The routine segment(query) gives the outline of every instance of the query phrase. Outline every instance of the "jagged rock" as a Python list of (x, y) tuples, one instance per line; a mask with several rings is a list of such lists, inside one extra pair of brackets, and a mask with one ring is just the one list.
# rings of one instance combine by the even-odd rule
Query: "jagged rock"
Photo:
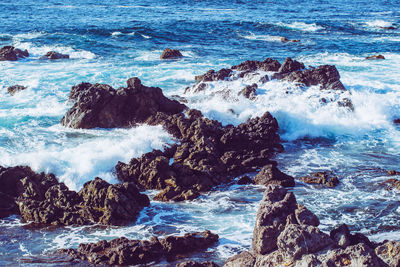
[(18, 49), (12, 46), (5, 46), (0, 49), (0, 61), (16, 61), (20, 58), (22, 58), (29, 57), (29, 54), (27, 50), (24, 50)]
[(253, 267), (255, 263), (256, 258), (250, 253), (246, 251), (241, 253), (227, 259), (224, 264), (224, 267)]
[(245, 176), (240, 177), (237, 182), (238, 186), (239, 185), (254, 184), (254, 182), (249, 176), (245, 175)]
[[(165, 257), (168, 260), (172, 260), (178, 255), (184, 255), (210, 247), (218, 241), (218, 235), (214, 234), (208, 231), (186, 234), (183, 236), (169, 236), (163, 239), (152, 237), (149, 241), (129, 240), (124, 237), (119, 238), (109, 241), (103, 240), (96, 243), (80, 244), (78, 249), (61, 249), (56, 253), (69, 255), (71, 258), (85, 260), (92, 264), (121, 265), (129, 265), (146, 264), (152, 262), (157, 262)], [(201, 265), (199, 266), (216, 266), (215, 265)], [(192, 265), (183, 265), (187, 267)]]
[(295, 211), (295, 217), (297, 221), (300, 225), (309, 225), (317, 227), (319, 224), (320, 223), (318, 217), (305, 207), (305, 206), (299, 204), (298, 203), (297, 208)]
[(382, 60), (386, 58), (382, 55), (373, 55), (371, 56), (367, 56), (366, 59), (369, 60), (378, 59)]
[(389, 241), (379, 246), (375, 249), (377, 256), (381, 258), (388, 266), (392, 267), (396, 267), (400, 266), (400, 242), (398, 241)]
[(8, 87), (8, 89), (7, 90), (10, 95), (15, 95), (17, 92), (27, 89), (27, 87), (20, 85), (15, 85)]
[(48, 59), (52, 60), (59, 59), (69, 59), (70, 57), (70, 56), (66, 54), (62, 54), (54, 51), (50, 51), (48, 52), (43, 56), (39, 58), (42, 59)]
[(258, 88), (257, 84), (254, 83), (254, 84), (246, 86), (246, 87), (241, 90), (238, 94), (239, 96), (242, 95), (247, 98), (251, 100), (254, 100), (256, 96), (256, 91)]
[[(342, 83), (340, 81), (340, 77), (339, 73), (334, 65), (323, 65), (316, 68), (308, 69), (300, 71), (293, 71), (281, 78), (284, 80), (302, 84), (306, 86), (319, 85), (321, 89), (330, 90), (338, 90), (342, 91), (346, 90)], [(299, 64), (296, 64), (297, 67), (300, 67)]]
[(298, 71), (305, 68), (304, 64), (290, 58), (285, 58), (287, 59), (283, 62), (278, 71), (278, 74), (281, 75)]
[(160, 57), (160, 59), (174, 59), (179, 58), (183, 56), (179, 50), (172, 49), (168, 48), (166, 48), (162, 53)]
[(61, 120), (62, 125), (73, 128), (92, 128), (99, 127), (103, 128), (126, 127), (139, 123), (142, 123), (151, 116), (159, 112), (165, 113), (170, 115), (182, 112), (186, 107), (175, 100), (171, 100), (165, 97), (160, 88), (143, 86), (138, 78), (132, 78), (127, 81), (127, 87), (116, 90), (110, 86), (102, 84), (98, 84), (82, 83), (71, 88), (70, 99), (77, 101), (73, 106)]
[(263, 61), (252, 61), (248, 60), (237, 65), (231, 67), (231, 69), (239, 71), (254, 71), (260, 69), (258, 70), (267, 71), (272, 71), (274, 72), (278, 71), (281, 66), (281, 64), (276, 60), (270, 59), (272, 58), (268, 58)]
[(312, 173), (311, 176), (303, 176), (298, 179), (302, 181), (309, 184), (319, 184), (327, 186), (332, 188), (336, 186), (340, 183), (338, 179), (332, 172), (328, 171), (323, 171), (325, 172), (320, 172)]
[(18, 166), (7, 168), (0, 167), (0, 182), (2, 186), (0, 190), (0, 199), (3, 200), (0, 206), (0, 219), (16, 213), (21, 216), (22, 220), (28, 222), (38, 225), (70, 225), (74, 224), (81, 225), (96, 223), (108, 225), (121, 225), (133, 222), (136, 218), (140, 210), (145, 206), (149, 205), (149, 200), (147, 196), (140, 194), (136, 186), (131, 183), (112, 185), (98, 178), (85, 184), (83, 189), (79, 192), (70, 191), (63, 183), (59, 183), (53, 174), (38, 174), (32, 171), (29, 167)]
[(292, 187), (295, 185), (294, 178), (280, 171), (275, 165), (271, 164), (264, 166), (261, 170), (255, 177), (254, 181), (256, 184), (263, 185), (268, 186), (266, 185), (273, 184), (280, 185), (286, 187)]
[(390, 190), (393, 188), (395, 188), (400, 191), (400, 180), (396, 179), (389, 179), (384, 182), (389, 185), (387, 189)]
[(215, 263), (211, 261), (201, 262), (201, 263), (189, 260), (190, 261), (186, 261), (176, 264), (175, 267), (217, 267), (219, 266)]
[(210, 70), (206, 73), (202, 75), (196, 76), (195, 75), (195, 80), (199, 82), (208, 82), (212, 81), (225, 80), (232, 72), (232, 70), (230, 69), (225, 69), (225, 68), (218, 71)]
[(336, 103), (339, 105), (337, 106), (341, 107), (345, 107), (352, 111), (354, 111), (354, 106), (352, 102), (349, 98), (344, 98)]

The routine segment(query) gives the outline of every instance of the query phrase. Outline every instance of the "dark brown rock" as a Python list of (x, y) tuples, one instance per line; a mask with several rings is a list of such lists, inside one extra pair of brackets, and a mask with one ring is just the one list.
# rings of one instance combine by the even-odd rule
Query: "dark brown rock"
[(208, 82), (213, 81), (224, 80), (228, 77), (229, 77), (232, 72), (232, 70), (230, 69), (225, 69), (225, 68), (218, 71), (210, 70), (206, 73), (202, 75), (196, 76), (195, 75), (195, 80), (199, 82)]
[(258, 70), (267, 71), (274, 71), (274, 72), (278, 71), (281, 66), (281, 64), (276, 60), (270, 59), (272, 58), (268, 58), (263, 61), (252, 61), (248, 60), (237, 65), (231, 67), (232, 70), (243, 71), (254, 71)]
[(254, 182), (257, 184), (266, 186), (270, 184), (280, 185), (286, 187), (292, 187), (295, 185), (294, 178), (280, 171), (275, 165), (271, 164), (264, 166), (261, 170), (255, 177)]
[(142, 123), (151, 116), (159, 112), (171, 115), (182, 112), (187, 107), (179, 102), (166, 98), (159, 87), (147, 87), (141, 84), (139, 78), (132, 78), (127, 81), (128, 87), (115, 90), (110, 86), (102, 84), (97, 84), (83, 83), (71, 88), (70, 99), (77, 101), (73, 106), (61, 120), (62, 125), (73, 128), (92, 128), (99, 127), (103, 128), (128, 127), (138, 123)]
[(336, 186), (340, 183), (338, 179), (332, 172), (328, 171), (323, 171), (325, 172), (319, 172), (313, 173), (309, 176), (303, 176), (298, 179), (302, 181), (309, 184), (317, 184), (324, 185), (331, 188)]
[(249, 252), (245, 251), (241, 253), (236, 255), (229, 258), (225, 261), (224, 267), (253, 267), (255, 263), (256, 258)]
[(168, 48), (166, 48), (162, 53), (160, 57), (160, 59), (174, 59), (179, 58), (183, 56), (179, 50), (172, 49)]
[(246, 86), (246, 87), (241, 90), (238, 94), (238, 95), (242, 95), (247, 98), (251, 100), (254, 100), (256, 96), (256, 91), (258, 88), (257, 84), (254, 83), (254, 84)]
[[(186, 234), (183, 236), (169, 236), (163, 239), (152, 237), (149, 241), (141, 240), (129, 240), (124, 237), (119, 238), (109, 241), (103, 240), (96, 243), (80, 244), (78, 249), (61, 249), (56, 253), (69, 255), (71, 258), (85, 260), (92, 264), (121, 265), (129, 265), (146, 264), (152, 262), (157, 262), (164, 258), (168, 260), (174, 260), (176, 256), (186, 255), (196, 251), (203, 250), (215, 244), (218, 240), (218, 235), (214, 234), (208, 231), (200, 232)], [(216, 266), (211, 263), (209, 264), (199, 266)], [(193, 266), (191, 265), (182, 265), (185, 266)]]
[(21, 58), (24, 58), (29, 57), (29, 54), (27, 50), (21, 50), (16, 48), (12, 46), (5, 46), (0, 49), (0, 61), (16, 61)]
[(283, 62), (278, 71), (279, 74), (284, 74), (293, 72), (298, 71), (305, 68), (304, 64), (290, 58), (285, 58), (287, 59)]
[(27, 88), (27, 87), (20, 85), (15, 85), (8, 87), (8, 89), (7, 90), (10, 95), (14, 95), (18, 92), (24, 90), (28, 89)]
[(375, 59), (382, 60), (386, 58), (382, 55), (374, 55), (370, 56), (367, 56), (366, 59), (369, 60), (377, 60)]
[(201, 262), (197, 262), (189, 260), (190, 261), (186, 261), (176, 264), (175, 267), (217, 267), (219, 266), (215, 263), (211, 261)]
[(395, 188), (400, 191), (400, 180), (396, 179), (389, 179), (384, 182), (388, 185), (388, 190), (392, 190), (390, 189)]
[(400, 242), (398, 241), (389, 241), (379, 246), (375, 249), (377, 256), (381, 258), (388, 266), (392, 267), (396, 267), (400, 266)]
[(39, 58), (42, 59), (48, 59), (52, 60), (59, 59), (69, 59), (70, 57), (70, 56), (66, 54), (62, 54), (54, 51), (50, 51), (48, 52), (43, 56)]
[(254, 184), (254, 182), (249, 176), (245, 175), (245, 176), (240, 177), (237, 182), (238, 186), (239, 185)]

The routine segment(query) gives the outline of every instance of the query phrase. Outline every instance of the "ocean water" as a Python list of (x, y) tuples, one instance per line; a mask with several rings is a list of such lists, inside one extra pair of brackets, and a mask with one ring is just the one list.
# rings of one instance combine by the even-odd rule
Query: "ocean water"
[[(321, 221), (321, 229), (328, 231), (340, 223), (347, 223), (352, 230), (361, 231), (375, 241), (387, 239), (400, 240), (400, 191), (387, 191), (382, 182), (388, 179), (385, 170), (400, 169), (400, 128), (391, 122), (400, 116), (400, 30), (388, 30), (381, 27), (400, 27), (400, 1), (297, 1), (187, 1), (165, 0), (114, 1), (72, 0), (67, 3), (53, 0), (19, 1), (1, 0), (0, 7), (0, 46), (10, 45), (29, 50), (31, 57), (15, 62), (0, 62), (0, 165), (9, 166), (20, 164), (28, 165), (37, 171), (53, 172), (72, 189), (79, 190), (85, 182), (99, 176), (111, 182), (117, 182), (112, 171), (116, 163), (175, 142), (161, 127), (140, 126), (133, 129), (109, 129), (75, 130), (60, 126), (59, 121), (72, 104), (67, 101), (70, 88), (81, 81), (105, 83), (117, 88), (125, 85), (127, 78), (138, 76), (146, 86), (160, 86), (166, 95), (183, 94), (185, 88), (194, 84), (194, 77), (211, 69), (217, 70), (248, 60), (262, 60), (269, 57), (282, 61), (287, 57), (292, 57), (309, 65), (334, 64), (338, 69), (347, 92), (340, 96), (313, 88), (306, 89), (294, 88), (286, 95), (285, 88), (292, 85), (271, 81), (259, 89), (260, 95), (254, 102), (241, 98), (231, 101), (211, 96), (212, 91), (228, 87), (233, 91), (241, 89), (248, 81), (217, 83), (210, 90), (198, 95), (187, 95), (190, 107), (199, 109), (207, 116), (227, 124), (237, 124), (269, 110), (278, 120), (285, 152), (275, 156), (280, 168), (289, 174), (298, 177), (315, 171), (330, 170), (336, 173), (342, 183), (337, 188), (329, 189), (311, 186), (298, 181), (293, 191), (300, 202), (317, 214)], [(230, 256), (250, 247), (253, 227), (263, 188), (259, 186), (241, 186), (231, 184), (224, 185), (194, 201), (173, 204), (153, 201), (142, 213), (137, 223), (124, 227), (101, 227), (97, 226), (33, 229), (23, 224), (16, 215), (0, 221), (0, 265), (61, 265), (45, 257), (59, 248), (77, 247), (80, 242), (91, 242), (123, 236), (138, 239), (210, 229), (220, 235), (220, 244), (192, 257), (196, 259), (211, 259), (221, 263)], [(322, 97), (337, 99), (347, 97), (354, 103), (354, 112), (339, 107), (334, 103), (323, 104), (318, 100)], [(159, 56), (166, 47), (182, 50), (184, 58), (171, 61), (160, 61)], [(38, 58), (50, 50), (70, 54), (70, 60), (43, 61)], [(12, 96), (8, 95), (6, 88), (15, 84), (25, 85), (29, 88)], [(364, 57), (381, 53), (387, 59), (380, 61), (367, 61)], [(298, 43), (280, 43), (281, 36), (302, 40)]]

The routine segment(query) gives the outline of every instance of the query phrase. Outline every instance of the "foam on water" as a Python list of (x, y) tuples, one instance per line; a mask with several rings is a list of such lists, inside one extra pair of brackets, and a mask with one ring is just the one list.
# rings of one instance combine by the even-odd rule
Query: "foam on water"
[(315, 23), (296, 22), (288, 23), (280, 22), (276, 24), (281, 27), (294, 30), (298, 30), (306, 32), (314, 32), (319, 31), (324, 29), (325, 28)]
[(253, 33), (249, 32), (251, 33), (247, 35), (238, 35), (241, 37), (250, 40), (262, 41), (273, 42), (281, 42), (281, 36), (267, 35), (257, 35)]
[(365, 22), (366, 25), (372, 28), (380, 28), (389, 27), (393, 26), (393, 23), (389, 21), (386, 21), (378, 19), (378, 20), (369, 21)]

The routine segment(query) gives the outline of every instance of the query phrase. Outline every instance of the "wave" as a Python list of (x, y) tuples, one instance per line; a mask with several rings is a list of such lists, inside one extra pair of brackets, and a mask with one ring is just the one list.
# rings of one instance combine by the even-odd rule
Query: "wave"
[(389, 27), (393, 26), (393, 23), (388, 21), (382, 20), (375, 20), (373, 21), (366, 21), (365, 24), (370, 27), (373, 28), (380, 28)]
[(321, 26), (316, 24), (317, 23), (310, 23), (300, 22), (286, 23), (280, 22), (275, 25), (277, 25), (284, 28), (294, 30), (298, 30), (306, 32), (314, 32), (319, 31), (324, 29), (325, 28)]
[(251, 33), (247, 35), (238, 35), (241, 37), (245, 39), (252, 40), (260, 41), (275, 42), (281, 42), (281, 36), (267, 35), (257, 35), (253, 33)]

